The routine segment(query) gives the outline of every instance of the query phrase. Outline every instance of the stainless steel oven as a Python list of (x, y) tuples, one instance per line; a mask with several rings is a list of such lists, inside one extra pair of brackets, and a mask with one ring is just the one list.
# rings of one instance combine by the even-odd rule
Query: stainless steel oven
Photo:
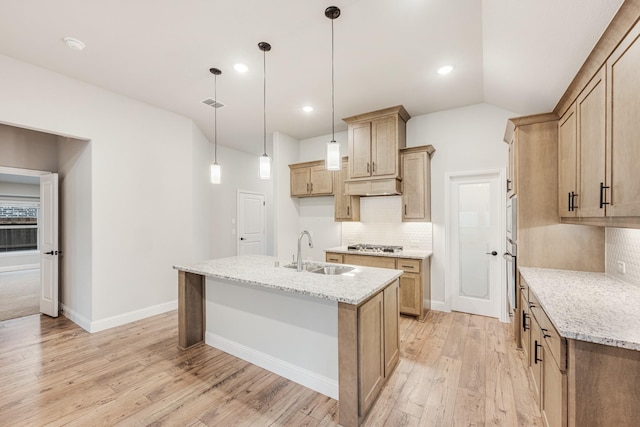
[(503, 256), (506, 261), (507, 293), (510, 306), (510, 314), (517, 308), (516, 294), (517, 262), (517, 247), (516, 243), (507, 238), (506, 245), (506, 251)]
[(506, 220), (506, 235), (507, 239), (511, 241), (515, 244), (517, 241), (517, 196), (512, 197), (507, 200)]

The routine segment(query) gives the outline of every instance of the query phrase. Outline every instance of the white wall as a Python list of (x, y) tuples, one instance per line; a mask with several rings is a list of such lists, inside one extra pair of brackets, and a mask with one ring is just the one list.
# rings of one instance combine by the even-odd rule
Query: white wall
[(274, 215), (275, 219), (274, 231), (276, 248), (274, 255), (285, 258), (296, 251), (296, 242), (299, 232), (299, 205), (298, 198), (290, 198), (290, 173), (289, 164), (297, 163), (299, 158), (299, 141), (280, 132), (275, 132), (273, 138), (274, 144), (274, 161), (273, 165), (274, 177), (274, 191), (275, 211)]
[[(56, 172), (58, 166), (57, 141), (57, 137), (53, 135), (12, 126), (4, 124), (0, 124), (0, 166)], [(11, 103), (6, 99), (3, 91), (3, 97), (0, 109), (11, 109)], [(4, 115), (0, 115), (0, 123), (8, 123), (5, 119)], [(0, 82), (0, 86), (6, 84), (3, 70), (3, 77)], [(2, 56), (0, 56), (0, 64), (2, 64)]]
[(414, 146), (432, 144), (436, 150), (431, 161), (431, 196), (433, 239), (433, 256), (431, 262), (431, 274), (432, 304), (435, 309), (450, 310), (450, 301), (445, 301), (445, 270), (446, 266), (445, 217), (445, 175), (452, 172), (475, 171), (490, 169), (506, 169), (508, 153), (507, 145), (502, 140), (507, 119), (518, 115), (487, 104), (480, 104), (414, 117), (407, 124), (407, 146)]
[[(618, 279), (636, 286), (640, 288), (640, 229), (628, 229), (607, 227), (605, 235), (606, 247), (606, 273)], [(618, 271), (618, 261), (624, 263), (625, 272)]]
[[(90, 324), (81, 326), (93, 330), (98, 330), (175, 308), (177, 297), (177, 274), (171, 266), (206, 257), (200, 245), (194, 243), (194, 229), (206, 229), (206, 224), (194, 224), (194, 197), (208, 197), (193, 186), (193, 166), (194, 150), (205, 142), (194, 136), (192, 121), (180, 116), (96, 87), (4, 56), (0, 56), (2, 102), (0, 106), (0, 122), (8, 124), (91, 141), (90, 168), (83, 166), (78, 170), (77, 181), (91, 180), (91, 310), (81, 309), (83, 313), (90, 313)], [(71, 289), (86, 285), (82, 283), (70, 283)], [(82, 266), (75, 264), (70, 268), (82, 270)], [(78, 276), (85, 277), (83, 271), (76, 271)]]
[(267, 209), (267, 239), (268, 245), (267, 252), (270, 256), (274, 253), (273, 244), (274, 222), (273, 217), (274, 213), (273, 178), (269, 180), (262, 180), (258, 177), (259, 165), (259, 157), (254, 155), (235, 150), (222, 146), (218, 146), (218, 162), (221, 166), (222, 176), (220, 185), (209, 185), (211, 201), (211, 211), (210, 224), (211, 228), (210, 251), (210, 258), (219, 258), (237, 255), (237, 245), (239, 236), (237, 234), (237, 223), (232, 222), (237, 219), (237, 190), (243, 190), (261, 193), (265, 194), (265, 198)]

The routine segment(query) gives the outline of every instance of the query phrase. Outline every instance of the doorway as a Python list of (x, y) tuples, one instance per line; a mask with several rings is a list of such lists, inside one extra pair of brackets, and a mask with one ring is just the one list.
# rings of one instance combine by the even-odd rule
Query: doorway
[(266, 208), (265, 195), (260, 193), (238, 190), (237, 205), (237, 218), (238, 234), (237, 255), (266, 255), (266, 246), (265, 242), (266, 230)]
[(499, 318), (505, 320), (506, 302), (503, 258), (498, 255), (503, 253), (504, 229), (504, 192), (501, 184), (504, 182), (504, 171), (497, 170), (451, 174), (447, 174), (447, 212), (445, 230), (447, 236), (448, 284), (451, 294), (451, 310)]

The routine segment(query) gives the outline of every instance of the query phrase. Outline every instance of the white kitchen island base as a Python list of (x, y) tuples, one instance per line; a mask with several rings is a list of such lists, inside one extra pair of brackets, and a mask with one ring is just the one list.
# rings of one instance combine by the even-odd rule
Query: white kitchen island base
[(179, 272), (178, 347), (188, 349), (204, 342), (338, 400), (338, 421), (344, 427), (355, 427), (362, 424), (385, 383), (399, 362), (399, 277), (403, 272), (399, 270), (355, 266), (342, 274), (331, 275), (319, 274), (280, 267), (277, 258), (251, 255), (206, 261), (189, 266), (174, 266)]
[(338, 395), (338, 302), (271, 289), (252, 286), (215, 278), (206, 278), (206, 322), (205, 343), (337, 400)]

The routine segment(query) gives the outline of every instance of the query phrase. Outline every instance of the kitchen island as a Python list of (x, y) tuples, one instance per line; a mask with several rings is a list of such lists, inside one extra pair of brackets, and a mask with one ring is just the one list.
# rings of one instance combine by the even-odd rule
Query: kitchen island
[(179, 347), (185, 349), (204, 342), (326, 395), (339, 400), (339, 421), (342, 426), (359, 426), (399, 360), (399, 342), (398, 279), (403, 272), (398, 270), (356, 266), (342, 274), (324, 274), (324, 266), (343, 267), (324, 263), (314, 263), (318, 272), (302, 271), (285, 267), (285, 262), (274, 257), (249, 255), (206, 261), (191, 265), (174, 265), (179, 272)]

